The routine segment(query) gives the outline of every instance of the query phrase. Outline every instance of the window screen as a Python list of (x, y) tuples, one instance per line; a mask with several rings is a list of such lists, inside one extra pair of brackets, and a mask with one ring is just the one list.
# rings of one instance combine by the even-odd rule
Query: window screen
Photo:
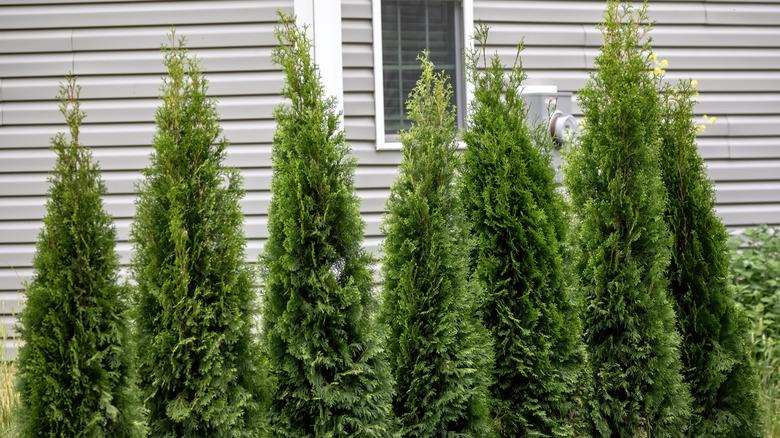
[(443, 70), (451, 77), (454, 92), (453, 103), (458, 107), (458, 123), (462, 124), (463, 96), (462, 88), (461, 35), (460, 2), (453, 0), (382, 0), (383, 81), (385, 130), (386, 137), (392, 141), (397, 140), (399, 130), (408, 128), (410, 124), (406, 116), (405, 102), (420, 75), (420, 69), (417, 55), (426, 48), (430, 51), (430, 57), (438, 70)]

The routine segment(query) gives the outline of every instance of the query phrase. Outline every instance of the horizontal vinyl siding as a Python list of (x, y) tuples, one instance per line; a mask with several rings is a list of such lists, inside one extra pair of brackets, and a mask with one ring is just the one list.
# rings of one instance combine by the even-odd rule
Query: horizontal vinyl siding
[[(101, 165), (108, 192), (104, 206), (115, 219), (118, 235), (117, 248), (125, 274), (132, 247), (128, 235), (135, 209), (135, 188), (149, 159), (163, 65), (160, 47), (171, 24), (197, 57), (210, 82), (209, 94), (218, 98), (218, 110), (229, 145), (226, 161), (242, 170), (247, 194), (241, 205), (246, 217), (247, 261), (255, 261), (267, 237), (267, 208), (270, 200), (271, 146), (274, 131), (273, 108), (282, 101), (279, 92), (283, 84), (282, 74), (271, 61), (277, 9), (292, 13), (292, 0), (145, 2), (48, 1), (44, 2), (0, 1), (0, 324), (10, 336), (16, 335), (14, 316), (23, 306), (22, 284), (31, 279), (35, 243), (45, 211), (48, 173), (54, 164), (54, 155), (48, 148), (51, 136), (66, 129), (55, 100), (62, 76), (70, 70), (77, 74), (82, 88), (82, 108), (86, 113), (81, 139)], [(380, 183), (391, 178), (395, 169), (376, 162), (378, 179), (358, 174), (357, 181), (369, 232), (378, 235), (378, 221), (388, 183)], [(6, 358), (14, 354), (11, 340), (5, 351)], [(369, 247), (377, 248), (378, 241), (368, 241)]]
[[(700, 151), (706, 159), (710, 174), (716, 183), (717, 211), (727, 225), (735, 229), (759, 223), (780, 224), (780, 1), (700, 1), (696, 2), (656, 1), (650, 3), (650, 17), (657, 22), (651, 33), (658, 58), (669, 60), (667, 79), (673, 80), (690, 78), (698, 80), (701, 94), (696, 110), (697, 114), (718, 116), (717, 124), (708, 127), (699, 139)], [(526, 46), (522, 60), (527, 72), (529, 85), (557, 85), (561, 91), (575, 92), (585, 84), (599, 50), (601, 35), (595, 25), (602, 20), (604, 1), (527, 1), (475, 0), (474, 20), (486, 22), (491, 28), (489, 39), (490, 52), (498, 53), (507, 64), (513, 62), (516, 43), (523, 37)], [(581, 114), (575, 101), (574, 113)]]

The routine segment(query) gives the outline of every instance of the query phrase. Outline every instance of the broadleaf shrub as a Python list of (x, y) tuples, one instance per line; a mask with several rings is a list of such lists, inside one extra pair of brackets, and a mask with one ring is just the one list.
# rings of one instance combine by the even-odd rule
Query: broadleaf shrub
[(333, 99), (326, 99), (311, 53), (311, 44), (304, 31), (296, 26), (290, 17), (282, 16), (276, 34), (279, 44), (273, 53), (273, 60), (281, 66), (286, 78), (282, 94), (288, 101), (276, 109), (277, 129), (274, 136), (272, 198), (269, 210), (269, 238), (261, 258), (264, 290), (264, 334), (272, 376), (276, 383), (270, 417), (274, 436), (301, 437), (341, 436), (382, 437), (391, 435), (390, 408), (391, 387), (387, 362), (373, 312), (371, 257), (362, 246), (364, 227), (354, 189), (354, 160), (351, 156)]
[(573, 417), (584, 418), (584, 402), (575, 391), (581, 383), (579, 378), (583, 376), (581, 330), (578, 311), (568, 293), (562, 257), (568, 225), (563, 198), (557, 190), (548, 144), (538, 142), (529, 121), (521, 92), (525, 76), (518, 58), (507, 74), (497, 54), (489, 57), (485, 54), (488, 28), (479, 26), (475, 38), (478, 46), (471, 55), (469, 65), (470, 80), (474, 83), (474, 94), (465, 139), (462, 199), (472, 234), (476, 240), (472, 264), (485, 295), (482, 304), (483, 321), (493, 338), (495, 357), (494, 379), (491, 389), (494, 399), (493, 414), (498, 434), (505, 437), (530, 436), (572, 436), (575, 431)]
[(759, 381), (759, 407), (761, 414), (764, 437), (780, 437), (780, 228), (761, 226), (745, 230), (743, 234), (732, 239), (731, 265), (734, 282), (736, 286), (736, 298), (751, 320), (750, 338), (753, 362)]
[(689, 419), (690, 395), (682, 377), (682, 366), (674, 311), (667, 286), (666, 271), (669, 261), (670, 236), (664, 220), (666, 198), (660, 167), (660, 104), (658, 78), (652, 74), (647, 27), (646, 3), (640, 10), (616, 0), (609, 0), (602, 26), (603, 46), (596, 60), (596, 69), (579, 95), (584, 118), (578, 143), (570, 150), (565, 170), (565, 179), (576, 215), (578, 266), (586, 309), (583, 319), (584, 333), (592, 369), (594, 396), (592, 401), (597, 432), (602, 436), (623, 437), (665, 437), (684, 436)]
[(105, 192), (99, 168), (92, 158), (90, 151), (79, 142), (80, 126), (85, 114), (80, 110), (78, 85), (71, 75), (60, 89), (60, 110), (68, 125), (70, 137), (57, 133), (51, 143), (57, 158), (50, 182), (46, 211), (33, 262), (34, 277), (26, 289), (26, 304), (20, 318), (20, 331), (23, 342), (18, 359), (18, 386), (21, 402), (18, 413), (18, 434), (22, 437), (58, 436), (90, 436), (141, 437), (143, 431), (140, 415), (140, 404), (134, 378), (133, 359), (127, 314), (129, 290), (119, 278), (119, 266), (115, 246), (116, 231), (112, 219), (104, 209), (101, 197)]
[(684, 374), (693, 398), (691, 424), (688, 434), (693, 437), (716, 437), (729, 436), (752, 437), (760, 436), (760, 421), (757, 403), (757, 384), (752, 367), (748, 342), (748, 321), (736, 305), (729, 269), (728, 232), (714, 211), (715, 199), (712, 184), (696, 144), (697, 128), (693, 119), (695, 89), (689, 81), (681, 81), (676, 87), (664, 86), (661, 127), (662, 143), (661, 165), (668, 198), (665, 217), (672, 235), (672, 254), (668, 272), (670, 290), (676, 305), (676, 312), (683, 341), (681, 346)]
[(138, 286), (135, 308), (139, 343), (144, 346), (139, 350), (140, 371), (151, 437), (231, 437), (256, 436), (263, 428), (264, 384), (259, 345), (253, 332), (257, 312), (256, 295), (250, 270), (244, 260), (243, 216), (239, 202), (244, 193), (238, 170), (223, 165), (227, 141), (222, 138), (214, 100), (206, 96), (208, 84), (195, 61), (172, 32), (169, 46), (164, 49), (166, 73), (162, 88), (162, 103), (156, 114), (157, 127), (150, 166), (144, 170), (131, 236), (135, 244), (133, 270)]
[(477, 314), (478, 298), (477, 289), (468, 282), (465, 225), (455, 184), (457, 167), (455, 115), (450, 103), (452, 91), (444, 72), (436, 73), (427, 53), (420, 56), (422, 73), (407, 103), (412, 128), (400, 134), (403, 147), (399, 175), (392, 187), (383, 228), (386, 235), (384, 246), (382, 319), (389, 327), (388, 348), (395, 385), (394, 412), (401, 424), (401, 436), (411, 437), (462, 436), (487, 436), (491, 431), (488, 388), (492, 361), (490, 335), (482, 326)]

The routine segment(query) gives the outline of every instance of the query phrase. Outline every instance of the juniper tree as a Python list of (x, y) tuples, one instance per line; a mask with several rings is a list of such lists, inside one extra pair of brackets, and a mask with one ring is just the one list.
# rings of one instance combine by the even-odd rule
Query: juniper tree
[(690, 386), (693, 398), (690, 437), (761, 437), (757, 398), (757, 384), (750, 362), (750, 348), (748, 344), (748, 321), (737, 309), (729, 273), (728, 232), (713, 210), (715, 202), (712, 185), (696, 146), (697, 127), (693, 120), (693, 112), (695, 89), (690, 81), (683, 81), (675, 88), (665, 87), (661, 132), (663, 140), (661, 159), (664, 181), (669, 201), (666, 208), (666, 221), (672, 233), (672, 255), (668, 273), (671, 293), (674, 299), (683, 341), (681, 348), (686, 380)]
[(281, 24), (275, 31), (279, 44), (273, 52), (273, 60), (281, 67), (287, 79), (282, 94), (288, 101), (274, 110), (277, 123), (272, 152), (273, 176), (271, 187), (273, 195), (269, 209), (269, 237), (261, 260), (265, 292), (263, 321), (270, 368), (277, 385), (271, 408), (271, 421), (275, 437), (340, 436), (372, 437), (387, 436), (391, 433), (389, 418), (391, 389), (387, 364), (373, 316), (371, 257), (362, 246), (364, 226), (359, 211), (359, 201), (354, 192), (354, 162), (341, 127), (333, 98), (326, 99), (319, 75), (311, 56), (311, 44), (303, 30), (295, 26), (290, 17), (281, 16)]
[(50, 181), (46, 212), (33, 263), (34, 276), (26, 291), (26, 305), (21, 317), (21, 336), (23, 341), (18, 362), (18, 388), (21, 398), (19, 429), (21, 437), (60, 436), (78, 437), (87, 436), (140, 437), (143, 431), (140, 416), (140, 402), (135, 384), (132, 352), (127, 323), (128, 289), (119, 279), (119, 266), (115, 246), (116, 233), (111, 217), (105, 212), (101, 198), (106, 192), (98, 165), (92, 161), (91, 153), (80, 142), (80, 125), (85, 116), (79, 105), (79, 89), (73, 76), (59, 89), (60, 109), (70, 130), (70, 139), (60, 133), (53, 138), (52, 147), (58, 157)]
[(171, 34), (169, 47), (164, 49), (164, 61), (167, 71), (162, 87), (162, 103), (156, 114), (157, 127), (150, 166), (144, 170), (132, 232), (136, 251), (133, 261), (134, 276), (138, 284), (136, 314), (140, 353), (141, 382), (149, 414), (148, 423), (151, 436), (180, 437), (227, 437), (256, 436), (262, 423), (262, 393), (259, 348), (252, 334), (256, 307), (252, 278), (244, 260), (243, 216), (238, 203), (244, 192), (238, 170), (223, 166), (227, 141), (222, 137), (214, 100), (206, 96), (207, 83), (195, 59), (189, 57), (182, 43)]
[(664, 219), (666, 197), (660, 169), (660, 102), (658, 92), (658, 77), (654, 76), (650, 65), (648, 28), (641, 24), (647, 22), (646, 5), (637, 10), (616, 0), (609, 0), (602, 29), (603, 46), (596, 60), (596, 70), (579, 95), (585, 123), (579, 141), (570, 154), (566, 171), (566, 182), (578, 220), (579, 271), (587, 309), (584, 316), (584, 334), (592, 367), (597, 431), (603, 436), (628, 437), (642, 436), (663, 437), (684, 435), (689, 416), (690, 396), (683, 380), (679, 346), (680, 338), (675, 326), (675, 315), (665, 274), (668, 265), (670, 237)]
[(457, 168), (455, 115), (450, 103), (452, 91), (444, 72), (434, 73), (434, 67), (426, 53), (419, 57), (422, 73), (407, 103), (408, 114), (412, 124), (409, 130), (401, 133), (403, 159), (387, 205), (388, 214), (382, 227), (386, 235), (383, 264), (384, 284), (382, 319), (389, 327), (388, 347), (396, 390), (393, 409), (401, 424), (401, 435), (412, 437), (431, 437), (454, 433), (469, 436), (487, 436), (490, 431), (488, 384), (493, 361), (488, 332), (482, 327), (477, 314), (477, 290), (467, 280), (465, 225), (455, 185)]
[(488, 59), (485, 50), (488, 28), (478, 27), (474, 40), (482, 47), (471, 54), (469, 65), (470, 78), (474, 84), (474, 94), (465, 141), (462, 199), (476, 243), (472, 263), (478, 280), (486, 291), (483, 303), (484, 323), (493, 336), (495, 357), (494, 381), (491, 388), (495, 400), (493, 413), (499, 434), (504, 437), (573, 435), (572, 389), (578, 385), (581, 346), (579, 316), (568, 294), (563, 270), (562, 247), (567, 228), (562, 196), (557, 192), (549, 149), (535, 141), (533, 129), (529, 124), (521, 91), (525, 75), (518, 57), (507, 73), (497, 54)]

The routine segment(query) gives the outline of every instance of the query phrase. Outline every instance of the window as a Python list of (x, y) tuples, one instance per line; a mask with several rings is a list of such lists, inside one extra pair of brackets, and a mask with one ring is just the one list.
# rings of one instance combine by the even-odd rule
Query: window
[(457, 109), (457, 118), (459, 125), (463, 124), (466, 101), (466, 92), (463, 63), (464, 39), (466, 33), (464, 16), (465, 6), (470, 6), (470, 0), (374, 0), (374, 16), (382, 18), (374, 20), (375, 77), (377, 118), (377, 143), (380, 148), (387, 143), (392, 148), (397, 148), (399, 130), (409, 128), (410, 124), (406, 115), (405, 103), (420, 74), (420, 68), (417, 56), (424, 48), (429, 50), (431, 59), (439, 70), (443, 70), (450, 76), (453, 86), (453, 103)]

